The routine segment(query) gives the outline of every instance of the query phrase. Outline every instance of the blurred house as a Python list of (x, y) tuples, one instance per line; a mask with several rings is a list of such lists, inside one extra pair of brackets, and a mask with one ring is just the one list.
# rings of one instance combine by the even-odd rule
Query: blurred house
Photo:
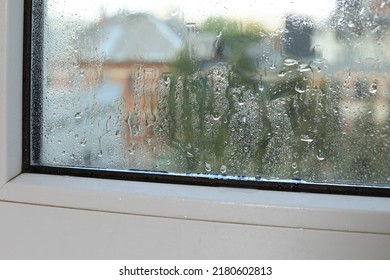
[(136, 141), (143, 140), (153, 127), (157, 117), (158, 95), (161, 77), (163, 73), (171, 71), (172, 63), (184, 47), (184, 40), (177, 31), (182, 27), (172, 28), (173, 22), (167, 23), (149, 14), (120, 14), (109, 17), (103, 17), (101, 21), (90, 26), (80, 37), (80, 62), (87, 88), (97, 88), (97, 92), (109, 94), (114, 97), (117, 93), (107, 91), (99, 91), (99, 87), (104, 87), (106, 83), (120, 85), (120, 89), (124, 99), (128, 115), (128, 121), (130, 130), (129, 136)]
[(377, 125), (383, 124), (390, 116), (389, 106), (390, 102), (390, 82), (387, 74), (390, 70), (390, 50), (387, 46), (390, 42), (389, 30), (390, 22), (390, 6), (387, 1), (379, 0), (372, 1), (360, 0), (338, 0), (333, 15), (329, 20), (329, 28), (322, 30), (315, 30), (313, 37), (313, 46), (322, 51), (315, 54), (326, 68), (325, 74), (331, 78), (336, 87), (341, 99), (340, 108), (345, 118), (345, 122), (348, 127), (354, 127), (357, 121), (371, 111), (373, 119)]
[(287, 16), (285, 22), (284, 46), (284, 50), (287, 55), (302, 58), (309, 58), (313, 56), (312, 42), (312, 38), (314, 27), (312, 20), (310, 18), (292, 14)]

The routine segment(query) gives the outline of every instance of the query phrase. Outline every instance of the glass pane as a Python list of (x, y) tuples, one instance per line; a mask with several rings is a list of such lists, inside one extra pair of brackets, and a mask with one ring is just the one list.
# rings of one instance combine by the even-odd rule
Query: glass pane
[[(214, 1), (210, 0), (186, 1), (172, 0), (146, 1), (84, 0), (45, 0), (44, 4), (43, 31), (34, 37), (33, 48), (38, 49), (42, 41), (42, 56), (34, 55), (34, 63), (42, 63), (41, 72), (34, 70), (33, 76), (42, 82), (41, 90), (33, 90), (33, 100), (39, 100), (41, 108), (32, 108), (33, 126), (40, 126), (39, 149), (33, 140), (32, 150), (39, 155), (32, 159), (31, 165), (58, 167), (83, 167), (95, 169), (155, 171), (174, 174), (192, 174), (196, 176), (221, 176), (249, 180), (284, 180), (299, 179), (311, 182), (375, 184), (384, 185), (390, 183), (390, 75), (390, 2), (386, 0), (346, 0)], [(41, 18), (35, 15), (34, 22), (40, 22)]]

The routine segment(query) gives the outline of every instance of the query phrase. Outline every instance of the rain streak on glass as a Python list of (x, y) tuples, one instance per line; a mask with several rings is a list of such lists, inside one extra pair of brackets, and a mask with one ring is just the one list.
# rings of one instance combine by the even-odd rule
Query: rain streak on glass
[[(33, 165), (119, 170), (142, 170), (178, 173), (284, 180), (296, 178), (311, 182), (372, 184), (390, 184), (390, 56), (390, 1), (381, 0), (277, 1), (223, 1), (178, 1), (174, 0), (130, 2), (97, 0), (93, 7), (85, 0), (72, 1), (46, 0), (44, 6), (42, 103), (41, 142), (39, 158), (32, 161)], [(33, 111), (33, 123), (40, 120)]]

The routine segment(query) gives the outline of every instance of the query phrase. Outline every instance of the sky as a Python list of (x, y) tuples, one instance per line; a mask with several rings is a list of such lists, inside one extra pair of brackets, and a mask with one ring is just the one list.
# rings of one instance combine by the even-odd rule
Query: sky
[(162, 17), (168, 17), (178, 13), (182, 14), (187, 22), (199, 22), (212, 15), (221, 15), (229, 17), (244, 18), (242, 17), (258, 20), (264, 25), (270, 29), (278, 28), (282, 24), (284, 15), (288, 13), (293, 13), (311, 16), (314, 20), (321, 20), (327, 18), (335, 5), (335, 0), (228, 0), (196, 0), (192, 1), (186, 0), (93, 0), (46, 0), (50, 11), (49, 15), (68, 17), (76, 16), (86, 20), (96, 18), (101, 12), (103, 8), (108, 15), (123, 11), (138, 12), (142, 11), (152, 13)]

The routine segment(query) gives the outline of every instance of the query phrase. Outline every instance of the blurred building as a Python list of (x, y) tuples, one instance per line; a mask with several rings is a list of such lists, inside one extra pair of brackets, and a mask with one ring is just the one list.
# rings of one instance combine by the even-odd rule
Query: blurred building
[(344, 115), (347, 126), (353, 127), (358, 119), (367, 115), (367, 112), (371, 112), (373, 119), (377, 125), (383, 124), (390, 116), (389, 104), (390, 100), (390, 82), (387, 75), (390, 70), (390, 50), (387, 46), (390, 42), (388, 29), (390, 22), (390, 6), (388, 1), (380, 0), (369, 1), (365, 0), (337, 0), (335, 11), (329, 21), (330, 23), (329, 30), (320, 31), (315, 35), (314, 44), (321, 45), (324, 50), (322, 59), (328, 63), (327, 73), (337, 85), (341, 99), (340, 107)]
[(97, 88), (97, 93), (115, 95), (113, 92), (98, 90), (106, 84), (113, 84), (118, 85), (125, 102), (130, 130), (130, 136), (134, 141), (144, 140), (151, 131), (157, 118), (158, 94), (159, 84), (163, 73), (172, 71), (172, 64), (184, 47), (184, 40), (177, 31), (181, 27), (173, 28), (174, 22), (167, 23), (149, 14), (120, 14), (109, 17), (105, 17), (99, 22), (86, 29), (80, 37), (80, 62), (87, 88)]
[(312, 20), (310, 18), (292, 14), (286, 17), (285, 25), (284, 44), (284, 51), (288, 56), (292, 56), (298, 58), (308, 58), (313, 56), (312, 41), (311, 39), (313, 35), (314, 28)]

